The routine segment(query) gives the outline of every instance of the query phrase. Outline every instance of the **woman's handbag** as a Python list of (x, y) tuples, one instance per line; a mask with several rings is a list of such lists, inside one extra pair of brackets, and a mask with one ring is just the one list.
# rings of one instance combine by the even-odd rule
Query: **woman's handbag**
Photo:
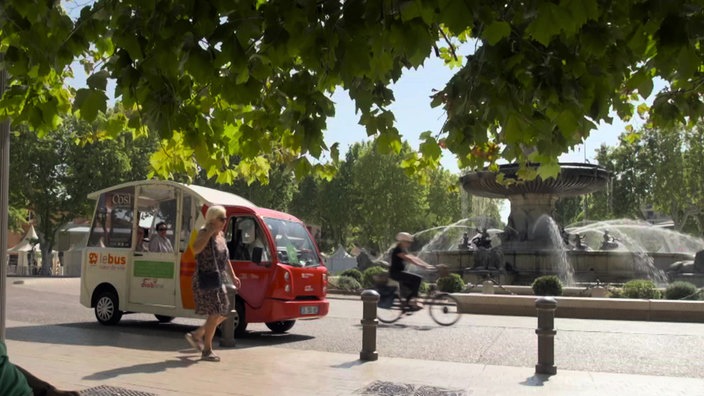
[[(221, 274), (219, 270), (213, 271), (203, 271), (202, 273), (199, 269), (198, 274), (198, 288), (202, 290), (213, 290), (222, 287), (222, 283)], [(215, 263), (215, 268), (218, 268), (213, 243), (211, 243), (212, 255), (213, 259)]]
[(214, 271), (202, 272), (198, 271), (198, 285), (199, 289), (204, 290), (211, 290), (220, 288), (222, 285), (221, 276), (219, 271)]

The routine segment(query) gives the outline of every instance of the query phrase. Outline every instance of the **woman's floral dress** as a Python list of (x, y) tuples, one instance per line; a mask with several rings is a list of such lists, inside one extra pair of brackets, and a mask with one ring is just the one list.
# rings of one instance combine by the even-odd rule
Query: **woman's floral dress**
[[(224, 238), (220, 237), (214, 237), (209, 240), (206, 246), (201, 252), (196, 255), (196, 271), (193, 278), (192, 283), (195, 305), (195, 313), (199, 315), (208, 315), (217, 314), (223, 316), (229, 315), (230, 310), (228, 297), (224, 286), (219, 288), (208, 290), (203, 290), (198, 287), (198, 275), (200, 271), (206, 272), (219, 271), (223, 281), (227, 279), (226, 266), (229, 265), (229, 252)], [(215, 254), (215, 260), (212, 258)]]

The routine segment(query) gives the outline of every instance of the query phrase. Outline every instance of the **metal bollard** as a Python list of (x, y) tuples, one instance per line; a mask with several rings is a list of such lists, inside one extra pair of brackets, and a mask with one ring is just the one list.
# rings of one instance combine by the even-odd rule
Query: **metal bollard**
[(557, 301), (551, 297), (541, 297), (536, 300), (536, 305), (538, 320), (538, 327), (535, 332), (538, 336), (538, 363), (535, 367), (536, 374), (545, 374), (552, 375), (556, 374), (556, 367), (554, 364), (554, 338), (556, 331), (554, 328), (554, 319), (557, 306)]
[(376, 334), (378, 322), (377, 317), (377, 305), (380, 297), (377, 291), (373, 290), (364, 290), (361, 295), (361, 298), (363, 302), (363, 317), (361, 321), (362, 327), (362, 349), (360, 352), (360, 360), (367, 361), (375, 361), (379, 358), (376, 349)]
[(235, 287), (231, 285), (227, 285), (226, 288), (230, 306), (230, 312), (226, 319), (221, 323), (221, 328), (220, 347), (235, 347), (235, 340), (234, 336), (235, 326), (235, 322), (238, 315), (236, 308), (236, 299), (237, 291)]

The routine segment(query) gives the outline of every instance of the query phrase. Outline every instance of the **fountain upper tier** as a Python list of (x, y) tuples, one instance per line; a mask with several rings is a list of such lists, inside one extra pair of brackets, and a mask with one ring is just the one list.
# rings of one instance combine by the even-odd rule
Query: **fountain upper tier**
[(544, 180), (539, 177), (529, 181), (524, 181), (507, 185), (497, 182), (496, 177), (499, 172), (503, 174), (505, 179), (517, 180), (518, 164), (510, 164), (500, 165), (498, 173), (487, 170), (467, 173), (460, 178), (463, 188), (468, 192), (474, 195), (491, 198), (510, 198), (517, 195), (534, 194), (543, 194), (561, 197), (579, 196), (601, 190), (606, 186), (610, 173), (605, 169), (596, 165), (580, 163), (560, 163), (560, 172), (557, 177)]

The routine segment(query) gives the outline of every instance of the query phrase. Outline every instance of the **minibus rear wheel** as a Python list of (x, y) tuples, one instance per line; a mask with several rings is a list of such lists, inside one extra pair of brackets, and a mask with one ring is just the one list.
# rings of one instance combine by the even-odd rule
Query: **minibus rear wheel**
[(94, 310), (96, 318), (102, 325), (116, 325), (120, 320), (123, 313), (119, 309), (119, 305), (117, 295), (111, 291), (104, 291), (97, 298)]
[(266, 326), (274, 333), (284, 333), (291, 329), (294, 325), (295, 324), (295, 320), (287, 320), (288, 321), (265, 322)]

